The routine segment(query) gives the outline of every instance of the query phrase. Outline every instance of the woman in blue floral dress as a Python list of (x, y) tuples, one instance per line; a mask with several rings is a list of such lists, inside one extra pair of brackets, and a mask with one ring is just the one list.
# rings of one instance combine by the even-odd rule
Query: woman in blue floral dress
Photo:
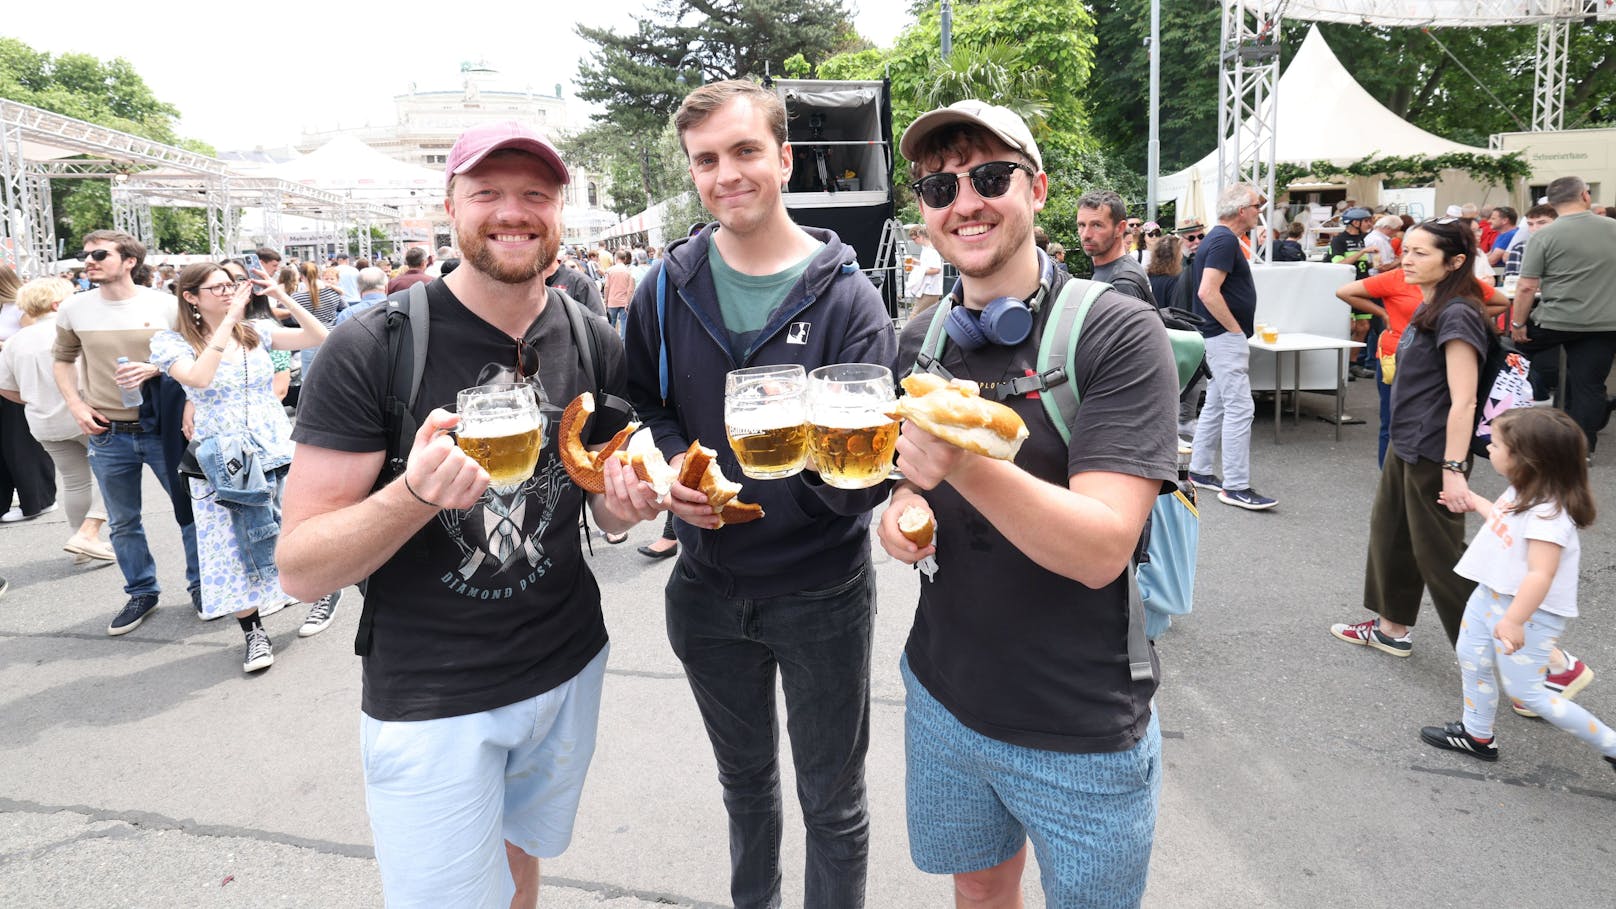
[[(292, 452), (289, 421), (272, 388), (273, 367), (269, 349), (298, 350), (323, 343), (327, 330), (306, 308), (286, 299), (300, 327), (286, 328), (270, 320), (241, 321), (254, 284), (238, 281), (222, 267), (208, 262), (185, 267), (173, 285), (179, 304), (176, 330), (157, 333), (151, 340), (152, 363), (183, 385), (194, 410), (194, 439), (206, 441), (226, 436), (249, 438), (261, 465), (287, 464)], [(255, 546), (240, 537), (232, 511), (219, 503), (210, 483), (189, 478), (196, 520), (203, 618), (234, 613), (246, 637), (245, 672), (260, 671), (273, 663), (273, 647), (258, 613), (284, 601), (272, 558), (254, 560)], [(278, 488), (285, 469), (268, 471), (267, 479), (276, 486), (272, 514), (279, 521)], [(263, 556), (261, 540), (255, 554)]]

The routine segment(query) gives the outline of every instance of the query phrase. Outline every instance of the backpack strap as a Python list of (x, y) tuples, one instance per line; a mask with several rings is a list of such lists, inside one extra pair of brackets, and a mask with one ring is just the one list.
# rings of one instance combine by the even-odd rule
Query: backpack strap
[(1099, 296), (1112, 287), (1109, 283), (1074, 279), (1068, 281), (1056, 298), (1042, 334), (1036, 365), (1039, 374), (1028, 378), (1046, 382), (1039, 390), (1041, 403), (1064, 442), (1069, 444), (1080, 400), (1080, 394), (1069, 367), (1073, 363), (1086, 315)]
[(419, 396), (424, 370), (430, 326), (429, 307), (425, 282), (417, 282), (404, 291), (390, 295), (386, 305), (385, 328), (387, 337), (389, 385), (383, 401), (383, 421), (386, 458), (377, 482), (377, 489), (401, 474), (417, 427), (413, 410)]
[(555, 288), (550, 288), (549, 303), (562, 307), (568, 319), (570, 329), (583, 371), (589, 377), (592, 392), (596, 398), (597, 408), (610, 408), (626, 413), (632, 413), (632, 406), (622, 398), (605, 392), (605, 377), (604, 370), (605, 354), (598, 328), (591, 323), (592, 314), (586, 311), (584, 304)]
[(941, 364), (941, 359), (947, 339), (945, 327), (948, 316), (954, 305), (954, 298), (952, 294), (945, 294), (933, 308), (933, 315), (915, 362), (911, 369), (911, 373), (925, 372), (935, 374), (950, 379), (954, 378)]
[(666, 336), (666, 300), (668, 292), (668, 280), (666, 272), (666, 261), (665, 257), (657, 262), (656, 313), (659, 343), (658, 362), (660, 401), (666, 407), (668, 398), (670, 379), (670, 372)]

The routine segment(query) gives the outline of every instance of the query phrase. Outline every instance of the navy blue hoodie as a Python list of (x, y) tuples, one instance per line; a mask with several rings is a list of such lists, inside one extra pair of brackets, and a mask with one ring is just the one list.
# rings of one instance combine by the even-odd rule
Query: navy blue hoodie
[[(727, 442), (724, 419), (724, 392), (726, 372), (745, 366), (799, 364), (809, 371), (824, 365), (860, 362), (894, 366), (896, 337), (877, 290), (857, 268), (854, 251), (830, 231), (803, 228), (824, 245), (759, 333), (749, 356), (731, 350), (718, 305), (707, 253), (717, 225), (713, 223), (695, 237), (674, 242), (640, 283), (630, 307), (625, 342), (628, 397), (665, 458), (681, 454), (695, 438), (716, 452), (725, 476), (744, 484), (739, 500), (761, 504), (765, 518), (708, 532), (676, 520), (682, 559), (696, 577), (726, 597), (764, 597), (815, 589), (844, 580), (868, 560), (870, 510), (888, 497), (885, 483), (865, 490), (842, 490), (824, 485), (812, 471), (776, 481), (745, 478)], [(666, 269), (665, 325), (659, 324), (657, 299), (662, 269)], [(663, 397), (660, 362), (665, 344), (668, 392)]]

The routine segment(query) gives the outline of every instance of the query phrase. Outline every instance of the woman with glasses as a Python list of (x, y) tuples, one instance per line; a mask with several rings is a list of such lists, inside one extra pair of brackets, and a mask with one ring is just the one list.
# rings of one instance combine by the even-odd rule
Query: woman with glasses
[[(266, 281), (270, 276), (261, 271), (258, 277), (265, 280), (261, 282), (262, 286), (252, 283), (245, 264), (242, 260), (231, 258), (220, 263), (237, 285), (246, 284), (252, 293), (242, 319), (249, 323), (264, 319), (280, 321), (279, 313), (287, 313), (286, 318), (290, 318), (290, 295), (280, 283)], [(290, 388), (292, 351), (281, 349), (270, 349), (270, 355), (274, 367), (273, 388), (277, 400), (284, 401)]]
[(295, 298), (285, 299), (300, 327), (290, 330), (267, 318), (248, 323), (243, 317), (255, 283), (264, 288), (270, 283), (261, 272), (257, 282), (238, 283), (227, 269), (209, 262), (186, 266), (174, 283), (179, 303), (176, 329), (152, 336), (150, 362), (180, 383), (195, 410), (193, 439), (198, 464), (208, 479), (188, 479), (196, 521), (203, 618), (235, 614), (246, 638), (245, 672), (259, 671), (273, 664), (273, 648), (260, 620), (260, 609), (272, 609), (285, 601), (274, 562), (274, 542), (278, 532), (280, 483), (291, 455), (290, 424), (272, 389), (271, 349), (301, 350), (324, 342), (327, 329)]

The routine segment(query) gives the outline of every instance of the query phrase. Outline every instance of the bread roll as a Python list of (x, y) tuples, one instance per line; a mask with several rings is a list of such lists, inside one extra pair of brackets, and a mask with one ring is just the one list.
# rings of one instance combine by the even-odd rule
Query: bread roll
[(1000, 403), (980, 397), (978, 383), (959, 379), (948, 381), (927, 373), (917, 373), (904, 378), (901, 383), (908, 394), (899, 399), (893, 417), (911, 420), (918, 427), (957, 447), (992, 458), (1009, 461), (1014, 459), (1028, 433), (1024, 422), (1012, 409)]

